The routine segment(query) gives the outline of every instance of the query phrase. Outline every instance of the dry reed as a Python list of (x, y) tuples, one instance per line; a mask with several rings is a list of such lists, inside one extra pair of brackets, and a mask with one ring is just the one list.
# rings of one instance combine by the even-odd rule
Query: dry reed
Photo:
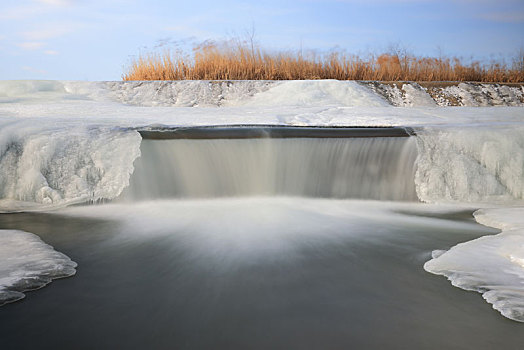
[(269, 53), (253, 45), (236, 41), (217, 44), (218, 43), (207, 42), (195, 48), (192, 57), (181, 54), (174, 55), (167, 51), (162, 54), (150, 54), (141, 56), (132, 62), (123, 76), (123, 80), (294, 80), (317, 79), (396, 81), (465, 81), (519, 83), (524, 82), (524, 55), (521, 53), (512, 66), (501, 63), (482, 64), (478, 62), (465, 64), (458, 58), (444, 58), (418, 57), (402, 52), (373, 55), (364, 60), (357, 56), (340, 53), (332, 53), (325, 55), (294, 53)]

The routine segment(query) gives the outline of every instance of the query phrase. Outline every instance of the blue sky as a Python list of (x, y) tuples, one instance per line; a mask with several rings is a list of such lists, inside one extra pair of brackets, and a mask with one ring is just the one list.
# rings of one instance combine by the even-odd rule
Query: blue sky
[(287, 50), (300, 48), (322, 50), (340, 48), (352, 53), (382, 52), (392, 45), (399, 45), (418, 55), (446, 55), (484, 59), (497, 58), (510, 59), (520, 48), (524, 48), (524, 0), (350, 0), (240, 1), (96, 0), (0, 0), (0, 79), (119, 80), (125, 66), (135, 54), (161, 49), (156, 46), (173, 47), (173, 42), (197, 43), (207, 39), (220, 39), (243, 35), (254, 27), (257, 41), (266, 49)]

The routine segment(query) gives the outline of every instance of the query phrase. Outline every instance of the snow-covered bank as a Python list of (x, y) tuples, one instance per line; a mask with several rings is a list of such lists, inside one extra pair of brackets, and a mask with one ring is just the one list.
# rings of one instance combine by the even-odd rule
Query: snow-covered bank
[(419, 83), (409, 82), (393, 82), (389, 83), (375, 82), (365, 82), (371, 89), (381, 95), (393, 105), (401, 107), (422, 106), (466, 106), (471, 107), (504, 106), (524, 106), (524, 84), (494, 84), (463, 82), (423, 82)]
[(260, 106), (279, 105), (303, 105), (378, 106), (417, 107), (448, 106), (484, 107), (495, 106), (524, 106), (524, 84), (513, 84), (433, 82), (420, 83), (410, 82), (367, 82), (324, 80), (282, 81), (189, 81), (129, 81), (89, 82), (67, 81), (0, 81), (0, 103), (33, 103), (63, 100), (77, 101), (84, 100), (111, 101), (135, 106), (206, 107), (226, 107), (242, 105)]
[(74, 275), (76, 272), (75, 268), (77, 264), (64, 254), (56, 251), (50, 246), (46, 244), (37, 236), (31, 233), (17, 230), (0, 230), (0, 305), (18, 300), (24, 297), (23, 292), (40, 288), (48, 284), (54, 279), (66, 277)]
[(516, 321), (524, 322), (524, 208), (499, 208), (497, 209), (481, 209), (475, 213), (475, 217), (478, 222), (485, 225), (501, 229), (502, 233), (492, 236), (486, 236), (460, 244), (445, 252), (435, 251), (432, 259), (423, 266), (426, 270), (432, 273), (446, 276), (454, 286), (482, 293), (484, 299), (505, 316)]

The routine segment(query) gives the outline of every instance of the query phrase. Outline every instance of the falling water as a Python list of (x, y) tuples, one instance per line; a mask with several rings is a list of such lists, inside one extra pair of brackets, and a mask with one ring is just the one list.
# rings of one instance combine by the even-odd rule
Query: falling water
[(345, 139), (313, 138), (262, 139), (162, 140), (143, 140), (141, 147), (142, 156), (135, 162), (135, 169), (128, 188), (121, 197), (126, 200), (140, 200), (158, 198), (255, 196), (278, 195), (316, 197), (417, 201), (414, 182), (414, 165), (417, 153), (415, 140), (407, 138), (379, 137), (375, 138), (349, 138)]

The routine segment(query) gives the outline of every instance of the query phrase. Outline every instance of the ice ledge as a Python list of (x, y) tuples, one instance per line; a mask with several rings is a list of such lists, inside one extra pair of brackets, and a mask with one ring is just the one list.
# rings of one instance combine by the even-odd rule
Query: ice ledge
[(24, 292), (41, 288), (50, 283), (52, 280), (71, 276), (75, 274), (77, 264), (65, 255), (57, 251), (52, 247), (43, 242), (38, 236), (28, 232), (16, 230), (0, 230), (0, 306), (24, 298)]

